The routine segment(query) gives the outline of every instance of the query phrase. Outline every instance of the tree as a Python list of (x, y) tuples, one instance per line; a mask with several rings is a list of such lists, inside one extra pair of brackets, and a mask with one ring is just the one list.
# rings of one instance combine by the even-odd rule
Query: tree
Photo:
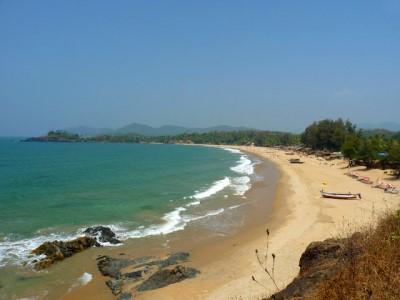
[(315, 122), (306, 128), (304, 132), (301, 136), (301, 140), (303, 144), (316, 150), (325, 150), (336, 151), (340, 150), (342, 146), (345, 141), (347, 135), (355, 133), (356, 127), (349, 121), (344, 122), (341, 118), (334, 120), (327, 119)]
[(396, 141), (395, 141), (393, 142), (392, 142), (389, 148), (388, 159), (394, 166), (396, 170), (396, 178), (399, 179), (400, 177), (400, 142)]
[(378, 153), (376, 145), (372, 139), (370, 138), (363, 138), (361, 141), (357, 155), (357, 159), (361, 160), (367, 168), (368, 169), (372, 167), (375, 160), (377, 160), (377, 155)]
[(361, 139), (359, 135), (354, 133), (347, 136), (346, 135), (345, 141), (342, 146), (341, 149), (343, 156), (349, 160), (349, 167), (353, 165), (354, 158), (355, 160), (359, 151)]

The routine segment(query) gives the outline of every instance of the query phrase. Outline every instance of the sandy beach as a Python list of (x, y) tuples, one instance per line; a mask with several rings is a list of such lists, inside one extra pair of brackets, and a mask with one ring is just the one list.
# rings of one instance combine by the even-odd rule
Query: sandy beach
[[(281, 177), (271, 216), (266, 221), (264, 227), (257, 227), (231, 241), (205, 249), (198, 249), (194, 251), (191, 263), (200, 269), (202, 274), (194, 279), (140, 295), (137, 299), (257, 299), (261, 296), (270, 294), (277, 289), (261, 270), (257, 262), (254, 252), (256, 248), (262, 252), (266, 245), (265, 229), (270, 229), (269, 253), (276, 253), (275, 277), (279, 288), (285, 287), (298, 273), (298, 264), (300, 256), (310, 242), (345, 234), (373, 221), (382, 213), (399, 206), (400, 196), (388, 194), (345, 175), (347, 163), (342, 160), (327, 161), (313, 157), (301, 157), (305, 164), (290, 164), (288, 159), (294, 156), (285, 155), (285, 151), (267, 148), (242, 146), (237, 149), (260, 156), (275, 162), (281, 171)], [(362, 199), (349, 201), (322, 199), (319, 192), (323, 186), (328, 191), (362, 193)], [(351, 168), (374, 179), (391, 180), (382, 170), (366, 170), (362, 167)], [(250, 279), (254, 275), (265, 287), (259, 286)], [(219, 258), (214, 260), (211, 256)]]
[[(264, 253), (266, 246), (266, 228), (270, 230), (269, 253), (276, 254), (275, 277), (278, 288), (284, 288), (298, 273), (299, 258), (309, 243), (354, 231), (364, 225), (375, 221), (378, 216), (388, 210), (399, 207), (400, 196), (385, 193), (381, 190), (360, 182), (344, 174), (347, 170), (347, 163), (342, 160), (326, 161), (317, 157), (300, 156), (305, 164), (290, 164), (288, 160), (298, 155), (288, 155), (282, 150), (260, 147), (238, 146), (228, 146), (266, 159), (274, 163), (280, 171), (280, 175), (271, 211), (262, 222), (249, 227), (230, 237), (212, 242), (202, 243), (190, 249), (192, 259), (185, 265), (196, 267), (202, 273), (194, 278), (156, 290), (145, 292), (136, 296), (136, 299), (259, 299), (276, 291), (276, 288), (261, 269), (255, 257), (255, 248)], [(114, 299), (105, 287), (102, 276), (95, 276), (94, 280), (84, 287), (77, 289), (66, 295), (63, 299)], [(337, 200), (320, 198), (321, 187), (328, 191), (361, 193), (362, 200)], [(374, 180), (378, 178), (387, 181), (394, 180), (381, 170), (376, 169), (365, 171), (363, 167), (356, 167), (351, 169)], [(252, 281), (251, 276), (256, 277), (263, 287)]]

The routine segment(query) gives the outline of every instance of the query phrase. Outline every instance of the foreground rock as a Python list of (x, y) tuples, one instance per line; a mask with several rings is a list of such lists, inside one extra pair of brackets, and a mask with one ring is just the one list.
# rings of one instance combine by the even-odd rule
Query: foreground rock
[(70, 241), (58, 241), (46, 242), (41, 245), (37, 248), (32, 251), (33, 254), (38, 255), (45, 255), (46, 257), (38, 261), (34, 261), (34, 269), (40, 270), (48, 267), (54, 263), (62, 260), (73, 255), (91, 247), (95, 246), (99, 246), (95, 238), (88, 237), (80, 237)]
[(171, 269), (163, 269), (158, 271), (151, 276), (137, 287), (137, 291), (143, 291), (156, 289), (164, 287), (168, 285), (182, 281), (182, 280), (195, 277), (199, 272), (199, 271), (193, 268), (189, 268), (179, 265)]
[(46, 268), (58, 261), (64, 260), (64, 259), (91, 247), (101, 247), (101, 243), (119, 244), (121, 241), (117, 239), (115, 233), (108, 227), (99, 226), (95, 227), (89, 227), (84, 232), (85, 236), (68, 241), (53, 241), (44, 243), (32, 251), (33, 254), (38, 255), (43, 255), (46, 257), (32, 262), (36, 270), (41, 270)]
[(102, 275), (111, 278), (105, 282), (114, 295), (120, 295), (120, 299), (131, 299), (127, 296), (143, 291), (161, 288), (171, 284), (179, 282), (186, 279), (195, 277), (200, 272), (196, 269), (183, 266), (178, 264), (187, 261), (190, 253), (184, 252), (177, 252), (163, 259), (149, 256), (141, 257), (133, 259), (123, 258), (114, 258), (107, 256), (100, 256), (97, 260), (98, 268)]
[(303, 299), (312, 299), (312, 294), (323, 281), (332, 277), (342, 268), (345, 263), (359, 255), (360, 255), (360, 244), (361, 234), (355, 233), (352, 237), (343, 239), (330, 239), (320, 242), (314, 242), (310, 244), (302, 255), (299, 262), (300, 270), (299, 275), (284, 289), (268, 298), (272, 300), (294, 299), (298, 300)]
[(103, 243), (119, 244), (122, 242), (116, 238), (116, 234), (108, 227), (102, 226), (97, 226), (95, 227), (91, 227), (87, 228), (84, 232), (85, 235), (90, 236), (96, 238), (98, 242)]

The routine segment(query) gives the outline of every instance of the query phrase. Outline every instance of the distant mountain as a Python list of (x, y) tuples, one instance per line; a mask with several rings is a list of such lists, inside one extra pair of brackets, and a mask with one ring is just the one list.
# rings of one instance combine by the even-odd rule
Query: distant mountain
[(230, 131), (234, 131), (255, 130), (250, 128), (244, 127), (238, 127), (223, 125), (205, 128), (190, 128), (178, 126), (170, 125), (166, 125), (159, 127), (154, 127), (137, 123), (132, 123), (125, 126), (116, 129), (104, 128), (95, 128), (82, 126), (66, 128), (65, 127), (64, 131), (86, 137), (91, 136), (106, 135), (104, 134), (111, 135), (138, 134), (145, 136), (155, 136), (172, 135), (176, 135), (186, 133), (202, 133), (216, 131), (223, 132)]
[(383, 122), (379, 123), (362, 123), (358, 124), (358, 127), (364, 129), (385, 129), (391, 131), (400, 131), (400, 123), (392, 122)]

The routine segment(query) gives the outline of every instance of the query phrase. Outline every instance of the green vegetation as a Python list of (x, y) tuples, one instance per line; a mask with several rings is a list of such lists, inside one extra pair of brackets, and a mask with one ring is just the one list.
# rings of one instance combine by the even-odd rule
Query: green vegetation
[(281, 145), (286, 146), (299, 144), (299, 136), (295, 134), (279, 132), (249, 130), (247, 131), (215, 132), (201, 133), (183, 134), (172, 137), (168, 136), (155, 138), (159, 142), (163, 142), (178, 141), (189, 142), (197, 144), (213, 144), (236, 145), (249, 145), (253, 144), (256, 146), (274, 146)]
[(79, 139), (79, 135), (75, 134), (72, 134), (65, 131), (59, 130), (55, 130), (57, 131), (49, 131), (47, 135), (48, 138), (54, 140), (58, 140), (73, 141), (77, 139)]
[(317, 122), (315, 122), (306, 128), (304, 132), (301, 136), (301, 142), (305, 145), (315, 150), (319, 150), (340, 151), (341, 147), (343, 144), (347, 136), (356, 132), (356, 127), (349, 121), (344, 122), (342, 119), (334, 120), (327, 119)]
[(381, 129), (362, 131), (364, 130), (357, 130), (356, 126), (349, 121), (343, 121), (342, 119), (334, 120), (327, 119), (314, 123), (306, 128), (304, 132), (301, 136), (301, 140), (304, 145), (316, 150), (341, 151), (348, 160), (350, 165), (359, 164), (365, 165), (368, 168), (379, 166), (384, 169), (389, 166), (397, 170), (397, 176), (400, 177), (400, 132), (396, 133)]
[(136, 134), (114, 135), (102, 135), (91, 137), (80, 137), (77, 135), (73, 135), (63, 131), (49, 132), (48, 136), (28, 139), (28, 141), (53, 141), (58, 142), (62, 141), (77, 142), (98, 142), (121, 143), (185, 143), (204, 144), (249, 145), (253, 144), (257, 146), (273, 146), (282, 145), (286, 146), (299, 144), (300, 140), (299, 135), (289, 133), (266, 131), (249, 130), (245, 131), (233, 131), (227, 132), (223, 131), (219, 131), (204, 133), (188, 133), (171, 136), (145, 136)]

